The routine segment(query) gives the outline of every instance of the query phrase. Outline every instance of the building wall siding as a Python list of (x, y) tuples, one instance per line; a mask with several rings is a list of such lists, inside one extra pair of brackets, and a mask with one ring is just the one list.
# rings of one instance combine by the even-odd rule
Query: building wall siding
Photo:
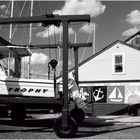
[[(112, 81), (119, 80), (140, 80), (140, 51), (137, 50), (120, 43), (118, 43), (116, 44), (107, 50), (97, 56), (79, 67), (79, 81), (109, 81), (114, 80)], [(86, 113), (96, 115), (111, 115), (128, 114), (127, 106), (126, 103), (121, 104), (99, 103), (94, 103), (94, 105), (88, 105), (88, 107), (86, 109)], [(125, 73), (123, 74), (113, 74), (112, 68), (113, 66), (113, 59), (112, 55), (117, 53), (123, 53), (125, 58)], [(137, 83), (134, 83), (135, 87), (137, 87), (137, 84), (140, 85)], [(124, 93), (126, 100), (126, 93)], [(132, 82), (130, 85), (130, 89), (131, 87), (131, 86)], [(129, 84), (125, 84), (128, 86), (129, 86)], [(139, 88), (136, 89), (139, 91)], [(132, 90), (133, 92), (133, 88), (134, 88), (133, 86)]]
[[(140, 61), (139, 63), (140, 57), (140, 51), (137, 50), (129, 47), (123, 44), (119, 43), (117, 43), (109, 49), (105, 51), (91, 60), (79, 67), (79, 81), (92, 81), (109, 80), (127, 80), (140, 79)], [(114, 53), (124, 53), (125, 57), (125, 73), (123, 74), (113, 74), (112, 71), (112, 54), (116, 54)]]
[[(97, 103), (96, 101), (93, 105), (91, 104), (85, 109), (87, 114), (100, 115), (113, 115), (128, 114), (127, 103), (127, 101), (128, 97), (137, 91), (137, 95), (140, 96), (140, 82), (139, 84), (140, 76), (140, 51), (132, 48), (124, 44), (118, 42), (113, 46), (82, 65), (79, 68), (79, 76), (80, 86), (87, 86), (85, 87), (92, 86), (124, 86), (124, 90), (125, 89), (123, 93), (124, 97), (124, 101), (122, 104), (121, 102), (116, 104), (114, 103), (109, 103), (108, 101), (103, 103), (104, 102)], [(112, 68), (113, 66), (113, 54), (118, 54), (116, 53), (120, 53), (124, 54), (125, 60), (125, 73), (123, 74), (113, 74)], [(118, 80), (123, 81), (122, 83), (120, 82), (114, 82)], [(109, 94), (107, 89), (107, 99)], [(131, 94), (128, 94), (130, 90)], [(95, 80), (96, 81), (98, 82), (96, 84)], [(129, 81), (128, 83), (125, 81)], [(137, 80), (137, 82), (134, 81)], [(140, 110), (139, 113), (140, 115)]]
[(127, 107), (125, 104), (114, 104), (100, 103), (94, 103), (92, 107), (92, 103), (91, 105), (87, 105), (89, 106), (85, 109), (86, 113), (86, 114), (91, 115), (96, 115), (94, 116), (98, 115), (96, 116), (101, 115), (121, 115), (128, 114)]

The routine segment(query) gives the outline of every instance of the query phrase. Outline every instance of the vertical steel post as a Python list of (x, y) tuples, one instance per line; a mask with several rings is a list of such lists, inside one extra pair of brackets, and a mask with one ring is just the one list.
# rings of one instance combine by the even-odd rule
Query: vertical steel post
[(96, 32), (95, 34), (96, 30), (96, 26), (94, 22), (93, 27), (93, 54), (97, 53), (96, 52), (96, 44), (95, 40), (96, 38), (95, 39), (96, 35), (95, 37)]
[(62, 112), (62, 126), (64, 127), (68, 127), (68, 115), (69, 111), (68, 108), (69, 110), (68, 103), (68, 21), (63, 21), (63, 91), (64, 99), (63, 104), (64, 102)]
[(10, 64), (11, 52), (11, 48), (9, 48), (9, 50), (8, 54), (9, 52), (8, 57), (8, 71), (7, 75), (10, 76)]
[(78, 48), (74, 48), (74, 54), (75, 66), (74, 65), (75, 69), (75, 81), (77, 84), (78, 85), (79, 78), (78, 69)]
[[(29, 45), (31, 45), (32, 41), (32, 23), (30, 23), (29, 34)], [(31, 56), (29, 56), (29, 58), (28, 62), (29, 60), (28, 65), (28, 77), (30, 80), (31, 76), (30, 74), (31, 70)], [(32, 18), (33, 14), (33, 0), (31, 0), (31, 8), (30, 15)]]

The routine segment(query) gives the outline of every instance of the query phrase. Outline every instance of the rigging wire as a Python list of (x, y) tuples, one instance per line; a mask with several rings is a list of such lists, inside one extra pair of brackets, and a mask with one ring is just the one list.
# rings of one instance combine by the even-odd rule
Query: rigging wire
[[(87, 48), (84, 48), (84, 50), (81, 57), (80, 62), (84, 61), (83, 60), (84, 55)], [(90, 38), (91, 38), (92, 33), (91, 31), (87, 40), (87, 44), (88, 43)]]
[[(54, 44), (56, 44), (56, 39), (55, 28), (55, 24), (54, 26)], [(55, 55), (57, 61), (57, 48), (55, 48)]]
[[(26, 71), (27, 67), (26, 69), (27, 65), (26, 67), (27, 63), (27, 59), (25, 56), (23, 59), (23, 72), (22, 72), (24, 77), (26, 77)], [(15, 3), (17, 6), (16, 7), (19, 12), (19, 16), (20, 18), (22, 14), (24, 9), (25, 9), (26, 3), (26, 1), (25, 1), (20, 12), (18, 4), (16, 3)], [(22, 41), (23, 41), (25, 33), (27, 33), (26, 30), (26, 26), (25, 25), (21, 26), (23, 27), (23, 31), (21, 36), (20, 43), (20, 45)], [(17, 28), (17, 24), (16, 23), (12, 36), (12, 40), (13, 38), (15, 33), (18, 27)], [(28, 12), (26, 13), (29, 13), (30, 9), (29, 10), (30, 6), (28, 9)], [(22, 38), (22, 36), (23, 36), (23, 37)]]
[[(30, 23), (29, 26), (30, 26), (29, 31), (29, 45), (31, 45), (32, 41), (32, 23)], [(31, 0), (30, 5), (30, 15), (32, 18), (33, 14), (33, 7), (34, 9), (33, 4), (33, 0)]]
[[(10, 1), (7, 7), (5, 12), (4, 16), (5, 18), (7, 14), (10, 6), (12, 3), (12, 1)], [(5, 58), (5, 60), (7, 64), (7, 69), (8, 67), (8, 58)], [(3, 26), (4, 25), (0, 25), (0, 32), (1, 30)]]
[[(26, 4), (26, 0), (25, 0), (21, 10), (19, 16), (20, 18), (22, 14)], [(13, 39), (15, 32), (17, 29), (17, 25), (19, 24), (16, 24), (14, 30), (12, 34), (11, 41)]]
[(42, 15), (43, 15), (43, 11), (41, 6), (40, 1), (37, 1), (38, 3), (41, 14)]
[[(30, 23), (29, 34), (29, 45), (31, 45), (32, 41), (32, 23)], [(31, 63), (31, 56), (29, 56), (28, 59), (28, 78), (30, 79)], [(30, 9), (30, 15), (32, 18), (33, 14), (33, 0), (31, 0), (30, 7), (31, 11)]]
[(26, 72), (25, 74), (26, 68), (26, 57), (24, 57), (24, 77), (26, 77)]
[(20, 12), (20, 11), (17, 3), (15, 1), (15, 5), (17, 6), (15, 6), (18, 11), (19, 14)]
[(19, 44), (24, 44), (22, 43), (26, 33), (27, 33), (26, 29), (27, 30), (24, 26), (21, 36), (21, 40), (20, 38)]
[[(48, 32), (48, 43), (50, 46), (50, 41), (49, 30), (49, 26), (46, 28)], [(50, 79), (50, 66), (48, 62), (48, 79)], [(51, 61), (51, 51), (49, 47), (49, 58)]]
[[(23, 26), (22, 24), (23, 28), (22, 26), (23, 29), (20, 41), (19, 42), (21, 45), (22, 43), (26, 33), (27, 33), (26, 29), (27, 31), (26, 24), (24, 24)], [(30, 14), (30, 5), (28, 8), (28, 12), (26, 13)], [(27, 27), (30, 28), (30, 26)], [(18, 26), (17, 29), (19, 26), (18, 24)], [(19, 8), (18, 7), (18, 9), (19, 9)], [(28, 35), (27, 34), (27, 36), (28, 36)]]
[[(27, 72), (27, 66), (28, 60), (27, 62), (28, 58), (29, 57), (24, 57), (23, 60), (24, 65), (23, 63), (23, 69), (24, 77), (28, 76), (27, 75), (26, 70)], [(23, 25), (23, 29), (20, 41), (20, 44), (22, 44), (24, 37), (25, 39), (25, 34), (28, 32), (26, 31), (27, 29), (25, 25)], [(20, 13), (20, 17), (22, 15), (23, 11), (24, 7), (25, 8), (25, 4), (26, 4), (24, 1), (24, 6), (23, 8), (22, 6), (22, 11)], [(30, 10), (30, 5), (28, 8), (27, 14), (29, 14)], [(18, 9), (19, 9), (19, 8), (18, 7)], [(16, 27), (17, 29), (17, 26)], [(27, 34), (27, 36), (28, 36), (28, 35)]]
[[(60, 52), (62, 52), (62, 49), (59, 45), (58, 48), (58, 65), (59, 63), (58, 68), (58, 73), (59, 75), (61, 71), (60, 67), (61, 63), (60, 65), (61, 61), (61, 55), (64, 54)], [(62, 24), (60, 26), (59, 38), (59, 42), (61, 45), (62, 41), (62, 34), (61, 30)]]
[(48, 38), (49, 50), (49, 57), (51, 61), (51, 56), (50, 43), (51, 43), (50, 40), (49, 27), (50, 26), (47, 27), (48, 31)]
[(71, 67), (73, 63), (73, 59), (71, 58), (75, 58), (73, 56), (73, 51), (74, 50), (70, 49), (70, 53), (71, 59), (70, 57), (71, 63)]
[[(8, 10), (12, 1), (10, 1), (7, 7), (5, 12), (4, 17), (6, 17), (6, 15), (8, 12)], [(1, 30), (3, 25), (0, 25), (0, 32)]]
[[(12, 30), (13, 24), (10, 24), (9, 37), (9, 42), (12, 43)], [(10, 16), (12, 19), (13, 15), (13, 13), (14, 9), (13, 11), (14, 7), (14, 0), (11, 0), (12, 4), (11, 2), (11, 12)]]

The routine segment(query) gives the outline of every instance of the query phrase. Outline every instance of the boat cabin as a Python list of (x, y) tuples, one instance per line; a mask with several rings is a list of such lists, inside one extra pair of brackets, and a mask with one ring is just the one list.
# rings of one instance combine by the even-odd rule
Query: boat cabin
[(20, 78), (21, 74), (21, 61), (23, 57), (30, 56), (32, 53), (29, 47), (21, 46), (8, 45), (4, 46), (0, 46), (0, 70), (1, 76), (11, 76), (16, 78)]

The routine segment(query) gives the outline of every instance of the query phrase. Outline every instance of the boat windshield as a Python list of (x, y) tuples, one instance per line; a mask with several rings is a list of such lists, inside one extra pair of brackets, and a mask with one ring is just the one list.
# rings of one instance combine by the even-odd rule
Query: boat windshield
[(31, 56), (32, 53), (29, 47), (25, 46), (16, 46), (13, 45), (9, 46), (0, 46), (0, 57), (1, 71), (3, 71), (4, 72), (6, 76), (10, 76), (18, 78), (21, 77), (21, 68), (22, 58), (25, 57)]
[(10, 76), (14, 76), (14, 71), (11, 69), (9, 69), (9, 75), (8, 74), (8, 65), (5, 59), (1, 59), (0, 62), (0, 70), (3, 71), (6, 76)]

